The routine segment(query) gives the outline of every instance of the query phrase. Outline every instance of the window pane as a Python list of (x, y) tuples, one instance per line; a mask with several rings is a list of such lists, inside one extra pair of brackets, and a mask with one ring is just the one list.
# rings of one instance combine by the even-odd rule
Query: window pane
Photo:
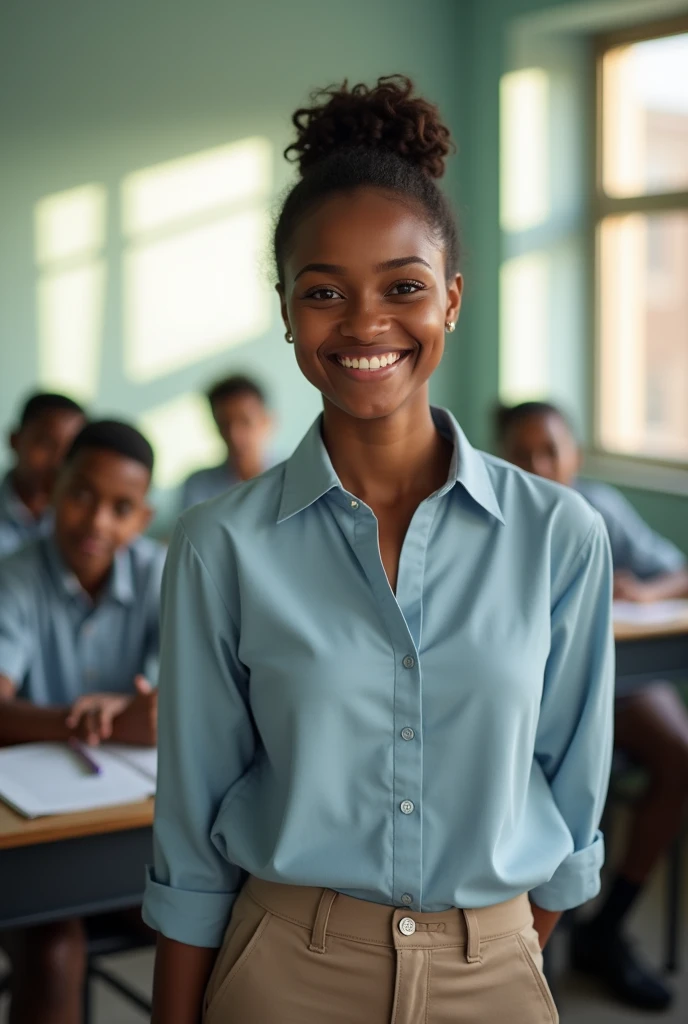
[(600, 232), (601, 385), (599, 397), (600, 442), (605, 449), (630, 454), (688, 461), (688, 259), (688, 211), (654, 215), (634, 214), (604, 219)]
[(602, 71), (603, 105), (603, 188), (608, 195), (619, 197), (676, 191), (688, 189), (688, 33), (613, 48), (604, 55)]

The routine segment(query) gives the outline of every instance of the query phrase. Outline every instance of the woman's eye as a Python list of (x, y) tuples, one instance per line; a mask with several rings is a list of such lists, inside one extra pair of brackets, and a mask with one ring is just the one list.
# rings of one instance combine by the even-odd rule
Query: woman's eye
[(417, 291), (422, 290), (426, 287), (421, 282), (415, 281), (405, 281), (403, 282), (399, 282), (391, 288), (388, 294), (407, 295), (415, 293)]
[(306, 298), (315, 299), (319, 301), (329, 301), (340, 297), (338, 293), (334, 289), (326, 288), (319, 288), (313, 290), (306, 295)]

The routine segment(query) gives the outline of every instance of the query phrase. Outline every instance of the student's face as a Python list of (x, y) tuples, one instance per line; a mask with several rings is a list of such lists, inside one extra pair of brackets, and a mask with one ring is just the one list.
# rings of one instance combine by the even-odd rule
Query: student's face
[(503, 454), (506, 459), (529, 472), (567, 486), (572, 484), (580, 469), (580, 454), (576, 441), (566, 423), (556, 414), (529, 416), (511, 426), (508, 430), (503, 442)]
[[(444, 354), (445, 321), (455, 322), (459, 313), (462, 285), (460, 274), (446, 282), (444, 252), (420, 212), (414, 207), (379, 189), (362, 189), (353, 193), (335, 196), (315, 208), (296, 228), (284, 269), (284, 288), (281, 292), (284, 323), (294, 336), (297, 361), (304, 375), (322, 393), (325, 400), (356, 419), (372, 419), (390, 416), (425, 386)], [(364, 359), (375, 366), (383, 357), (387, 365), (376, 369), (353, 368), (352, 361)]]
[(72, 442), (85, 423), (85, 419), (81, 414), (64, 410), (46, 410), (10, 436), (10, 444), (16, 455), (16, 473), (21, 480), (30, 486), (47, 493), (51, 491), (64, 457)]
[(241, 461), (245, 459), (257, 459), (262, 460), (271, 429), (271, 418), (263, 403), (256, 395), (249, 393), (239, 393), (228, 398), (216, 400), (213, 406), (213, 415), (219, 432), (231, 457)]
[(55, 494), (55, 536), (61, 552), (67, 563), (80, 579), (97, 579), (109, 571), (116, 551), (131, 542), (149, 523), (151, 512), (145, 501), (151, 477), (145, 467), (136, 461), (107, 450), (83, 449), (64, 469), (59, 478)]

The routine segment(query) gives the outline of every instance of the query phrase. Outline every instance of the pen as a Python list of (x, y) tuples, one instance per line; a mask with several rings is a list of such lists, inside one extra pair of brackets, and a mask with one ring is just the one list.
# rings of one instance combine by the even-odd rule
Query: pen
[(101, 766), (87, 754), (81, 743), (73, 737), (70, 737), (67, 742), (70, 749), (80, 761), (84, 767), (88, 769), (89, 773), (98, 775), (102, 774)]

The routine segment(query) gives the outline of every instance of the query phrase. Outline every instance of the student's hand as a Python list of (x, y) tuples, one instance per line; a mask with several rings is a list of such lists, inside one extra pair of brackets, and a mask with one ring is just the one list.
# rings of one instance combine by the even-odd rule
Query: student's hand
[(629, 601), (637, 603), (648, 603), (658, 599), (652, 581), (641, 580), (632, 573), (627, 571), (617, 571), (614, 575), (614, 599)]
[(135, 698), (128, 695), (106, 693), (83, 695), (73, 705), (66, 720), (67, 727), (80, 739), (89, 745), (94, 746), (112, 737), (114, 720), (123, 713)]
[(157, 745), (157, 692), (145, 678), (141, 675), (135, 678), (136, 695), (130, 699), (126, 707), (115, 718), (112, 725), (112, 739), (118, 742), (140, 745), (153, 746)]

